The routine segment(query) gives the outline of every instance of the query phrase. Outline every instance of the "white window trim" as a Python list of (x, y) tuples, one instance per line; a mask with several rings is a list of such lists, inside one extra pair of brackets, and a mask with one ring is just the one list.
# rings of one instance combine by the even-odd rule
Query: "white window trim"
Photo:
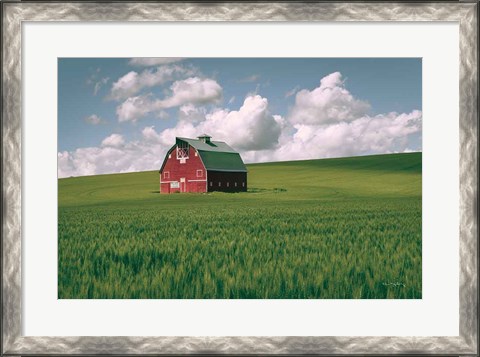
[[(177, 146), (176, 151), (176, 157), (178, 160), (187, 159), (189, 158), (189, 147), (181, 148)], [(178, 155), (181, 153), (182, 153), (182, 155)]]
[(169, 171), (165, 171), (163, 177), (164, 175), (164, 179), (169, 179), (170, 177), (170, 172)]

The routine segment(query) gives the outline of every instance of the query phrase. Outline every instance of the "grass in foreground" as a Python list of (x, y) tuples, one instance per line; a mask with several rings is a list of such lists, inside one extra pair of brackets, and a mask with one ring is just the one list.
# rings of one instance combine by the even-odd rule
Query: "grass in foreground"
[(249, 165), (249, 193), (230, 193), (158, 195), (158, 172), (151, 172), (59, 179), (59, 255), (58, 298), (364, 298), (421, 298), (421, 153), (410, 153), (338, 159), (302, 161)]

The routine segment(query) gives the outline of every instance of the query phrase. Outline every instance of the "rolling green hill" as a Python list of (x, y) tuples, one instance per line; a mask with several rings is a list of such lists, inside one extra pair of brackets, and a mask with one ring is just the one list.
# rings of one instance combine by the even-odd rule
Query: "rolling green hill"
[(158, 171), (60, 179), (58, 183), (59, 201), (59, 272), (58, 276), (59, 298), (421, 298), (421, 175), (422, 165), (421, 152), (333, 159), (283, 162), (248, 165), (248, 193), (225, 193), (160, 195)]

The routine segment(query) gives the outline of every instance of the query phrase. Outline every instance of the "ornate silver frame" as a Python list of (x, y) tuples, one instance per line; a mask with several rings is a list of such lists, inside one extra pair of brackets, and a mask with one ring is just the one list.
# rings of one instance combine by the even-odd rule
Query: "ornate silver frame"
[[(2, 294), (2, 355), (57, 355), (140, 354), (144, 355), (177, 354), (410, 354), (478, 355), (478, 212), (477, 208), (478, 194), (478, 79), (477, 75), (478, 63), (478, 2), (374, 3), (277, 2), (263, 3), (142, 3), (130, 2), (92, 3), (66, 2), (48, 3), (34, 2), (24, 3), (11, 1), (2, 4), (2, 76), (3, 103), (2, 116)], [(22, 21), (179, 21), (195, 21), (455, 21), (460, 23), (460, 158), (460, 304), (460, 335), (452, 337), (253, 337), (22, 337), (21, 332), (21, 154), (21, 107), (22, 99), (21, 56), (22, 44), (21, 27)]]

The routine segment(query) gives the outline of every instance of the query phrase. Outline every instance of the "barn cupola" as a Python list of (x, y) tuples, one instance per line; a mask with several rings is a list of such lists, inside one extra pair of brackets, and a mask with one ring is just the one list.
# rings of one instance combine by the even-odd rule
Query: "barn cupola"
[(211, 136), (210, 136), (206, 134), (202, 134), (202, 135), (197, 137), (199, 140), (205, 143), (210, 144), (211, 142)]

